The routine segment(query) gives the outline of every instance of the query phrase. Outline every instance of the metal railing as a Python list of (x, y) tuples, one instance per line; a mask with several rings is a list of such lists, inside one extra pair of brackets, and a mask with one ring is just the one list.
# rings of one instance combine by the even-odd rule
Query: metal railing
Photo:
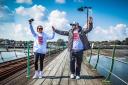
[[(17, 46), (16, 48), (14, 44), (12, 49), (12, 47), (10, 48), (1, 48), (4, 50), (0, 50), (0, 63), (7, 62), (7, 61), (11, 61), (13, 59), (17, 59), (21, 58), (21, 54), (20, 56), (18, 52), (22, 53), (24, 56), (22, 57), (26, 57), (28, 55), (27, 52), (27, 47), (28, 43), (27, 41), (23, 48), (18, 49)], [(48, 50), (47, 55), (49, 55), (49, 56), (54, 53), (64, 50), (66, 47), (67, 46), (61, 46), (56, 42), (52, 42), (48, 43)], [(30, 52), (31, 54), (29, 55), (33, 55), (33, 49), (32, 51), (33, 44), (30, 42), (29, 41), (30, 49), (31, 47)], [(4, 56), (7, 56), (3, 53), (5, 52), (9, 52), (8, 53), (10, 56), (8, 59)], [(11, 55), (11, 53), (15, 53), (13, 54)], [(51, 46), (55, 45), (54, 46), (54, 47)], [(7, 49), (9, 50), (6, 50)]]
[[(128, 64), (128, 63), (121, 61), (117, 59), (115, 59), (115, 57), (116, 45), (114, 45), (113, 48), (112, 54), (112, 58), (108, 57), (105, 57), (111, 59), (111, 63), (110, 68), (109, 70), (104, 67), (105, 66), (100, 65), (98, 66), (106, 70), (108, 73), (106, 77), (102, 82), (106, 84), (111, 84), (112, 83), (110, 79), (111, 79), (111, 75), (115, 76), (115, 77), (125, 84), (128, 85), (128, 82), (127, 82), (122, 79), (117, 75), (113, 73), (113, 68), (116, 60), (117, 61), (121, 62), (127, 64)], [(98, 46), (98, 50), (96, 62), (92, 70), (97, 70), (98, 62), (99, 64), (100, 54), (100, 50), (101, 50), (100, 46)], [(88, 62), (90, 64), (92, 63), (90, 63), (92, 58), (93, 52), (93, 47), (91, 47), (90, 51), (91, 49), (90, 56)]]
[[(53, 42), (55, 43), (52, 42), (48, 44), (48, 48), (49, 48), (47, 55), (48, 53), (48, 57), (49, 55), (50, 57), (53, 52), (52, 51), (56, 51), (53, 53), (57, 53), (56, 52), (64, 50), (66, 47), (62, 47), (58, 45), (58, 43)], [(27, 76), (26, 76), (29, 81), (30, 78), (30, 47), (31, 47), (29, 42), (27, 42)], [(56, 45), (54, 49), (54, 50), (51, 49), (53, 48), (52, 45), (55, 44)]]

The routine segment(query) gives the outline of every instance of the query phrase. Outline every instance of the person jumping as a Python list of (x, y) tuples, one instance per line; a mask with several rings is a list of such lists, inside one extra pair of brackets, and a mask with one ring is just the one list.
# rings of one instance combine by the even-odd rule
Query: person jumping
[(68, 37), (68, 49), (70, 53), (70, 69), (71, 73), (70, 78), (74, 79), (76, 75), (76, 79), (80, 79), (81, 64), (82, 62), (83, 55), (83, 51), (90, 49), (90, 45), (88, 40), (86, 34), (92, 30), (93, 26), (93, 24), (92, 17), (89, 17), (89, 20), (87, 24), (88, 27), (83, 29), (82, 28), (79, 24), (80, 23), (74, 22), (70, 24), (72, 27), (73, 28), (68, 31), (62, 31), (58, 30), (53, 27), (53, 30), (57, 33), (61, 35), (69, 36)]
[[(47, 40), (53, 39), (55, 35), (55, 33), (54, 31), (52, 36), (48, 36), (43, 30), (43, 26), (39, 25), (38, 27), (37, 25), (37, 32), (36, 34), (33, 28), (32, 23), (34, 20), (35, 19), (31, 19), (29, 20), (30, 28), (31, 32), (34, 38), (33, 53), (34, 51), (34, 59), (35, 73), (33, 77), (34, 78), (42, 78), (43, 74), (42, 69), (43, 71), (43, 61), (47, 51), (47, 47), (46, 49), (47, 45)], [(38, 70), (38, 60), (40, 60), (40, 70)]]

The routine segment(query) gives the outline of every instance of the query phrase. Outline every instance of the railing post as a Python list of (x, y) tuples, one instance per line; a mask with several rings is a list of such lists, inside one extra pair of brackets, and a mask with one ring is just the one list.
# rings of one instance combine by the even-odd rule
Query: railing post
[(96, 64), (94, 68), (95, 69), (97, 69), (97, 66), (99, 62), (99, 58), (100, 52), (100, 47), (98, 47), (98, 51)]
[(55, 42), (55, 52), (57, 52), (57, 42)]
[(0, 51), (1, 58), (4, 63), (4, 58), (2, 57), (2, 53)]
[(7, 45), (6, 48), (7, 52), (9, 52), (9, 49)]
[(49, 50), (48, 54), (49, 52), (49, 55), (50, 57), (51, 47), (50, 43), (48, 44)]
[(89, 64), (91, 60), (93, 47), (94, 43), (91, 43), (91, 52), (90, 57), (88, 62)]
[(111, 83), (111, 81), (110, 80), (113, 69), (114, 66), (115, 56), (116, 45), (114, 45), (112, 56), (112, 61), (110, 70), (108, 74), (108, 75), (105, 80), (102, 81), (105, 83)]
[(27, 42), (27, 75), (28, 81), (30, 78), (30, 49), (29, 42)]
[(15, 44), (14, 46), (14, 51), (16, 58), (18, 57), (16, 53)]
[(58, 53), (58, 43), (57, 41), (56, 44), (57, 47), (56, 48)]
[(31, 42), (29, 46), (31, 55), (29, 53), (30, 56), (33, 55), (33, 50), (30, 48), (32, 48), (32, 44)]
[(64, 51), (64, 48), (65, 42), (64, 42), (62, 50), (63, 49)]
[(26, 51), (26, 43), (24, 43), (24, 52), (26, 57), (27, 55), (25, 49)]

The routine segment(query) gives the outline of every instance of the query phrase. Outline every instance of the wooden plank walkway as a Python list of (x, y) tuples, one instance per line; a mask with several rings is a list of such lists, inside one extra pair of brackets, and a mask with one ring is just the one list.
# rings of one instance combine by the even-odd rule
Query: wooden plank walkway
[(32, 79), (34, 80), (30, 82), (29, 85), (103, 85), (101, 81), (102, 81), (103, 77), (102, 77), (95, 72), (90, 69), (86, 64), (86, 62), (84, 62), (82, 63), (81, 72), (81, 79), (79, 80), (74, 79), (70, 79), (69, 59), (69, 51), (68, 53), (67, 49), (65, 50), (60, 54), (51, 62), (45, 67), (43, 73), (44, 71), (44, 75), (42, 79)]

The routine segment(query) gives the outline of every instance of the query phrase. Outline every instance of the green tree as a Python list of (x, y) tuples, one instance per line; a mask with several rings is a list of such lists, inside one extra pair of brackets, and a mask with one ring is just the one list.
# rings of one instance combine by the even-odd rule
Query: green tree
[(61, 46), (65, 45), (64, 40), (62, 39), (58, 39), (57, 42), (59, 46)]
[(116, 39), (115, 44), (120, 45), (121, 45), (121, 41), (117, 40)]
[(124, 44), (128, 45), (128, 38), (126, 38), (125, 41), (126, 43)]

